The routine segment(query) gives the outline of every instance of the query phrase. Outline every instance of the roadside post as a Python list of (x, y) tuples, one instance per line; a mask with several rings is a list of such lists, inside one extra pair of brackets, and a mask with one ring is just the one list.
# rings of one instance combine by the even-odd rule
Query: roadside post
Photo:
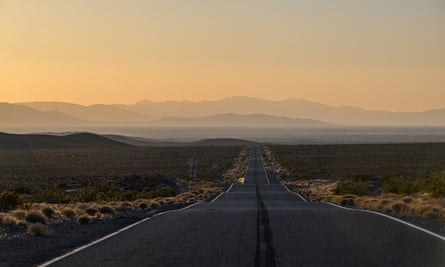
[(198, 163), (198, 160), (195, 158), (190, 158), (187, 163), (190, 169), (189, 170), (189, 176), (188, 174), (189, 180), (189, 186), (191, 192), (192, 190), (192, 182), (193, 178), (196, 178), (197, 174), (196, 167)]

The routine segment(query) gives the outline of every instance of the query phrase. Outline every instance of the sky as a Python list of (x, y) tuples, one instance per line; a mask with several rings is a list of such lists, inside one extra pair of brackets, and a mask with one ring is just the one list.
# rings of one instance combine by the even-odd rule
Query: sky
[(335, 106), (342, 105), (393, 111), (418, 111), (445, 107), (445, 2), (441, 0), (336, 0), (146, 0), (63, 0), (0, 0), (0, 102), (51, 101), (63, 101), (83, 104), (106, 103), (132, 103), (145, 99), (160, 101), (170, 100), (181, 101), (215, 100), (236, 95), (278, 100), (292, 98), (302, 98)]

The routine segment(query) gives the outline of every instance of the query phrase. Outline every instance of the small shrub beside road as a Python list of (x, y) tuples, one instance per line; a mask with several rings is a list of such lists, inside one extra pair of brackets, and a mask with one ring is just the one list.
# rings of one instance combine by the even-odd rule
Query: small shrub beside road
[(86, 215), (82, 215), (77, 218), (77, 223), (82, 224), (88, 224), (90, 221), (90, 217)]
[(26, 215), (25, 220), (26, 222), (34, 224), (34, 223), (47, 224), (48, 222), (48, 220), (46, 216), (39, 212), (33, 211), (31, 211)]
[(32, 223), (34, 224), (29, 224), (27, 228), (27, 232), (31, 235), (40, 236), (45, 236), (49, 233), (47, 228), (44, 224), (38, 223)]
[(70, 208), (64, 208), (61, 212), (63, 216), (67, 219), (74, 219), (76, 216), (76, 214), (75, 210), (74, 210)]

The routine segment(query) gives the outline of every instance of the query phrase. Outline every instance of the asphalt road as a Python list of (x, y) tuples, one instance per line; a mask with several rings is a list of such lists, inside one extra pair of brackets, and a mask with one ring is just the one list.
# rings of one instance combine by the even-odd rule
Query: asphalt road
[(306, 202), (298, 195), (288, 192), (284, 186), (278, 184), (272, 175), (268, 176), (263, 167), (260, 148), (252, 148), (251, 158), (246, 173), (245, 185), (235, 185), (213, 202), (201, 203), (190, 208), (156, 217), (56, 262), (50, 266), (296, 266), (445, 266), (445, 241), (379, 215), (342, 209), (327, 204)]

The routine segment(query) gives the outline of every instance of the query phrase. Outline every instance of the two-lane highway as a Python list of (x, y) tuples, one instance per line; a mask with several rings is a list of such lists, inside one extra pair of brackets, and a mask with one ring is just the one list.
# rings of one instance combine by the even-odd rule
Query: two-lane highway
[(215, 201), (202, 203), (189, 208), (155, 217), (109, 238), (51, 262), (53, 266), (445, 266), (445, 241), (396, 221), (374, 214), (337, 208), (327, 204), (306, 202), (299, 196), (289, 191), (272, 177), (268, 177), (263, 165), (260, 147), (253, 147), (244, 183), (234, 185)]

